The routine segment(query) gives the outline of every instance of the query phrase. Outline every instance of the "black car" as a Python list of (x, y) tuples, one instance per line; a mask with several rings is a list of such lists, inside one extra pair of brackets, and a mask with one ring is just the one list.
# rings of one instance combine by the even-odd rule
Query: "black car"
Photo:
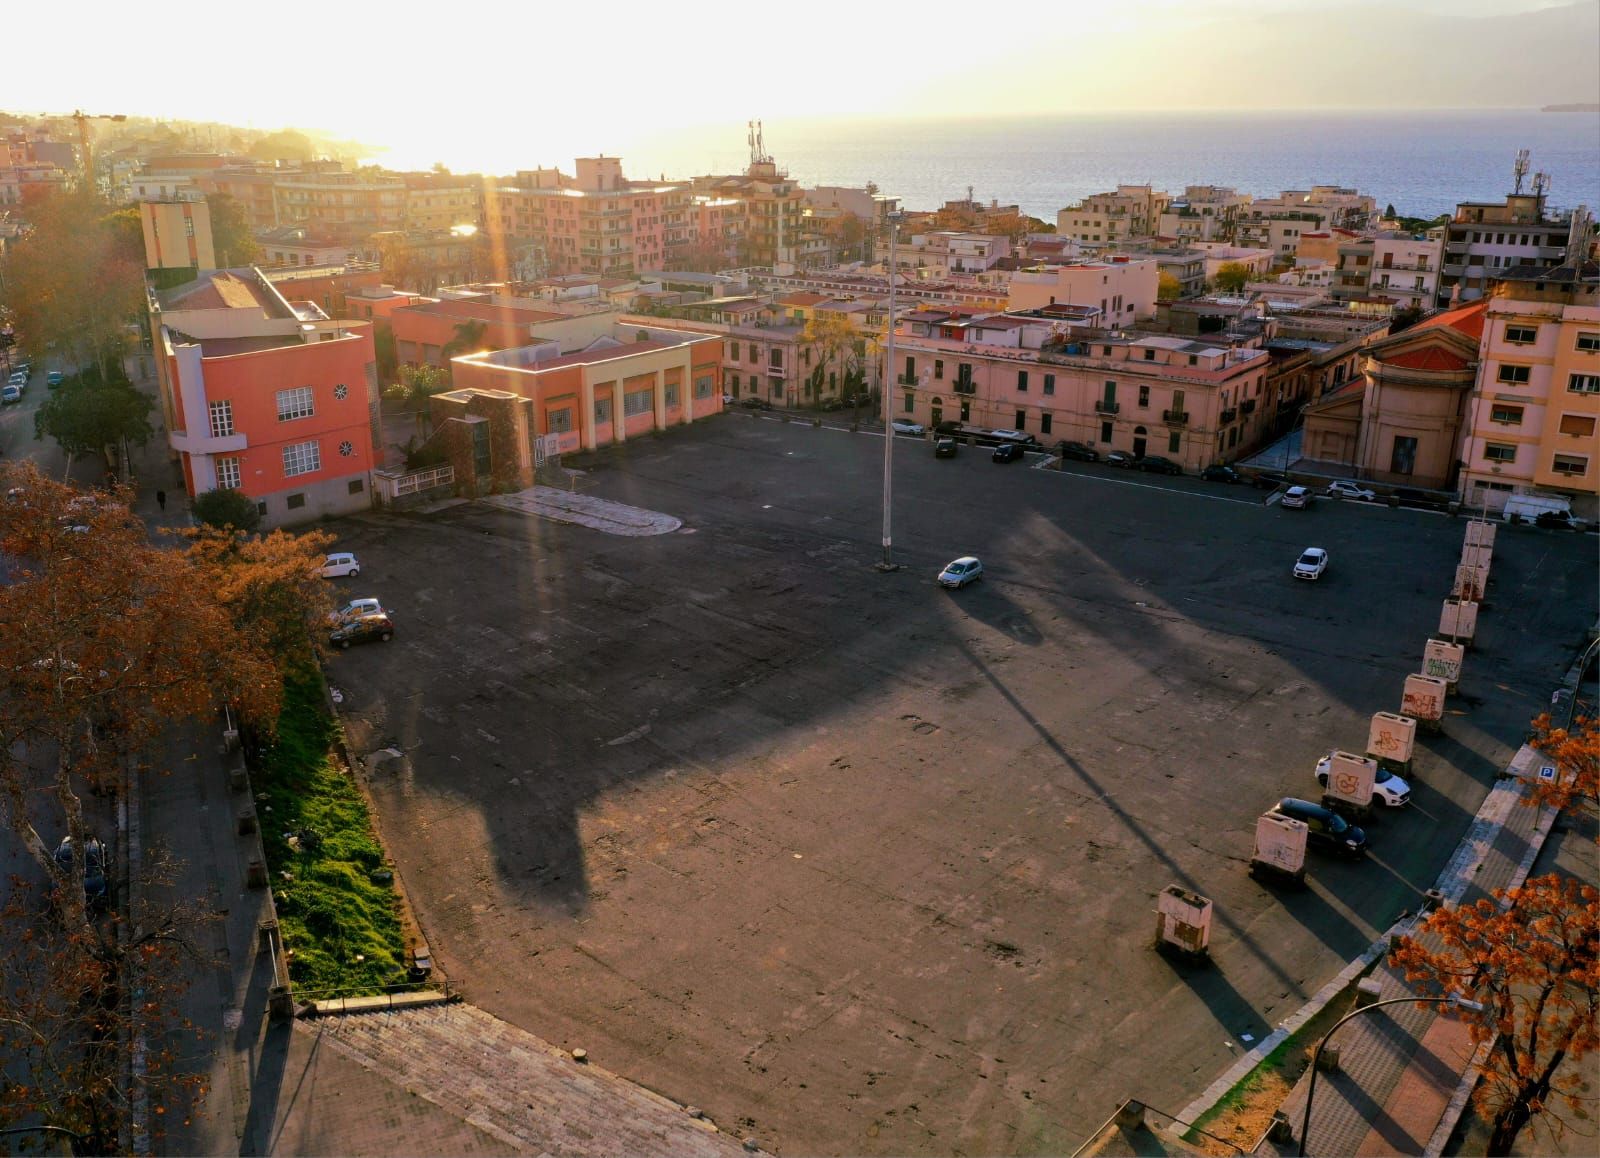
[(1024, 448), (1020, 445), (1012, 443), (1007, 443), (998, 446), (993, 450), (992, 461), (998, 463), (1006, 463), (1023, 460), (1024, 456)]
[(934, 450), (935, 456), (940, 458), (955, 457), (958, 451), (958, 442), (952, 438), (937, 438), (934, 444)]
[(1107, 453), (1103, 461), (1108, 466), (1130, 469), (1134, 468), (1136, 461), (1135, 457), (1131, 452), (1114, 450)]
[(329, 633), (329, 644), (347, 650), (352, 644), (377, 640), (386, 642), (392, 637), (394, 629), (393, 623), (387, 614), (380, 613), (365, 615), (343, 622)]
[(1181, 465), (1169, 459), (1159, 455), (1145, 455), (1135, 460), (1134, 465), (1137, 469), (1148, 472), (1169, 475), (1182, 475), (1183, 471)]
[(1247, 481), (1240, 473), (1230, 466), (1224, 465), (1212, 465), (1204, 468), (1200, 473), (1200, 478), (1205, 481), (1212, 481), (1233, 484), (1239, 484)]
[(1100, 457), (1094, 449), (1082, 443), (1073, 441), (1061, 441), (1057, 447), (1057, 452), (1064, 459), (1089, 462), (1098, 462)]
[(770, 411), (773, 407), (771, 403), (757, 396), (752, 395), (740, 400), (737, 404), (744, 408), (753, 410)]
[(1306, 800), (1295, 798), (1284, 798), (1273, 807), (1272, 812), (1306, 823), (1308, 830), (1308, 843), (1342, 855), (1360, 857), (1367, 851), (1368, 843), (1364, 831), (1330, 809)]
[(1569, 511), (1547, 510), (1539, 513), (1534, 520), (1535, 525), (1542, 528), (1555, 529), (1563, 529), (1581, 531), (1586, 529), (1586, 524), (1580, 519), (1575, 518)]

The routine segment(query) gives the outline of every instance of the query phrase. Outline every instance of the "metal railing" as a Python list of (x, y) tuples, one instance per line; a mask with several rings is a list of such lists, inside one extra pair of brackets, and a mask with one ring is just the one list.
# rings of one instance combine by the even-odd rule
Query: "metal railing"
[(1116, 414), (1120, 412), (1120, 404), (1113, 400), (1095, 400), (1094, 407), (1095, 413), (1108, 414)]
[(1233, 421), (1237, 416), (1237, 409), (1231, 407), (1222, 410), (1219, 416), (1219, 422), (1224, 425)]
[(1165, 423), (1169, 425), (1186, 425), (1189, 420), (1189, 414), (1187, 411), (1175, 410), (1164, 410), (1162, 416)]

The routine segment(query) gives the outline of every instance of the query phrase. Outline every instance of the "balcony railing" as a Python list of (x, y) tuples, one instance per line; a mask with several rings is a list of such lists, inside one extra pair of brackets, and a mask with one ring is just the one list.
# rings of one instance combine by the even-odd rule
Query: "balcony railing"
[(1180, 410), (1163, 410), (1163, 420), (1166, 424), (1174, 426), (1182, 426), (1187, 424), (1189, 420), (1189, 412)]
[(1220, 423), (1224, 425), (1231, 423), (1237, 416), (1237, 409), (1229, 407), (1221, 411), (1219, 418)]
[(899, 374), (896, 379), (897, 384), (905, 386), (914, 386), (918, 385), (918, 380), (915, 375)]
[(1120, 410), (1120, 404), (1113, 400), (1102, 400), (1095, 401), (1094, 408), (1097, 413), (1106, 414), (1117, 414)]
[(956, 394), (971, 395), (976, 393), (976, 386), (975, 381), (969, 378), (958, 378), (953, 382), (953, 390)]
[(1255, 399), (1245, 399), (1240, 402), (1239, 407), (1240, 412), (1244, 415), (1250, 415), (1255, 411), (1257, 404)]

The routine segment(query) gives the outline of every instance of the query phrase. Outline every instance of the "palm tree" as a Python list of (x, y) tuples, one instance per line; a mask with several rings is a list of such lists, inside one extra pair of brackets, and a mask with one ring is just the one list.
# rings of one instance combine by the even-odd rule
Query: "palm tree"
[(453, 356), (474, 352), (485, 348), (484, 337), (487, 327), (483, 321), (470, 319), (455, 326), (453, 339), (441, 348), (441, 356), (447, 364)]

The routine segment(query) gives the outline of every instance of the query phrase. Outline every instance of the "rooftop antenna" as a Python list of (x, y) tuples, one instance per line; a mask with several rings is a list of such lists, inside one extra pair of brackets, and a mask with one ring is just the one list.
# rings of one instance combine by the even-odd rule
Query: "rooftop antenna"
[(1518, 151), (1514, 165), (1514, 195), (1520, 195), (1522, 191), (1524, 178), (1529, 170), (1529, 150), (1525, 148)]
[(1533, 192), (1537, 197), (1542, 198), (1547, 195), (1551, 182), (1550, 174), (1543, 172), (1539, 172), (1535, 174), (1533, 181)]

